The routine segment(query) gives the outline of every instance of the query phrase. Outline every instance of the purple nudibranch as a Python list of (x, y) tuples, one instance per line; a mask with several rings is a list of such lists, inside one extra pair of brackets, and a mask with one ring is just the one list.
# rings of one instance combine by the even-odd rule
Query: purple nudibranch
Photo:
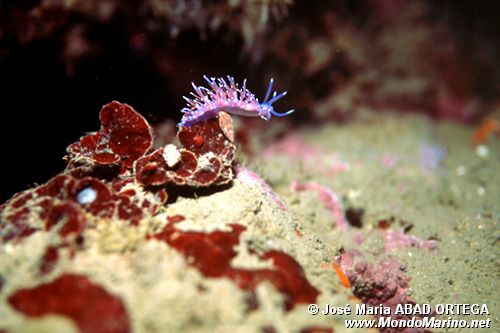
[(287, 91), (278, 94), (275, 90), (271, 97), (273, 82), (271, 78), (263, 103), (259, 103), (259, 99), (246, 88), (246, 78), (243, 82), (242, 87), (238, 87), (232, 76), (227, 76), (228, 82), (223, 78), (211, 78), (204, 76), (209, 86), (209, 88), (192, 84), (194, 92), (191, 92), (192, 98), (183, 97), (189, 105), (181, 110), (184, 114), (178, 126), (189, 126), (197, 122), (214, 117), (221, 111), (238, 115), (255, 117), (259, 116), (268, 122), (272, 115), (279, 117), (283, 117), (288, 115), (295, 111), (294, 108), (281, 114), (275, 111), (272, 104), (286, 95)]

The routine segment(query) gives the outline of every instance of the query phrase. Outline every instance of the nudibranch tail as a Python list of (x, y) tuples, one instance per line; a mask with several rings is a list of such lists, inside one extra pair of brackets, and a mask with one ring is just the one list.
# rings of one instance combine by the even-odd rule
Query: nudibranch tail
[(259, 116), (268, 121), (272, 115), (279, 117), (284, 117), (295, 111), (293, 109), (282, 113), (275, 112), (272, 104), (286, 95), (286, 91), (279, 94), (275, 91), (271, 96), (274, 80), (271, 78), (263, 103), (259, 103), (258, 98), (246, 88), (246, 78), (240, 88), (232, 76), (227, 76), (227, 81), (223, 78), (210, 78), (205, 75), (204, 78), (208, 84), (209, 88), (192, 84), (194, 92), (191, 92), (189, 97), (183, 96), (188, 105), (180, 111), (184, 114), (178, 126), (189, 126), (197, 122), (217, 116), (219, 112), (223, 111), (234, 114), (254, 117)]

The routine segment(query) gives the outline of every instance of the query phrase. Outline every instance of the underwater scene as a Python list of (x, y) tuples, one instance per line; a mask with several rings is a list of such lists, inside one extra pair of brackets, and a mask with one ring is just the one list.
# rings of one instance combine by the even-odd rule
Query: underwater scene
[(435, 333), (500, 332), (500, 1), (334, 0), (0, 0), (0, 73), (2, 109), (0, 127), (4, 179), (0, 188), (0, 333), (234, 333)]

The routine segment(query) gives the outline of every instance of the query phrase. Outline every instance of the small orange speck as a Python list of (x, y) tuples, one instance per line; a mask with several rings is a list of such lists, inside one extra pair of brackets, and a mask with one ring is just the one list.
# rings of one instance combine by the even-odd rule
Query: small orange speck
[(332, 266), (339, 278), (342, 285), (347, 288), (351, 288), (351, 286), (350, 282), (348, 278), (340, 266), (340, 265), (335, 262), (332, 262)]
[(491, 135), (493, 133), (500, 133), (500, 122), (496, 119), (492, 118), (488, 118), (483, 121), (475, 131), (473, 135), (473, 139), (472, 140), (475, 145), (481, 144), (485, 142)]
[(296, 235), (300, 237), (304, 236), (303, 235), (303, 234), (300, 230), (296, 230)]

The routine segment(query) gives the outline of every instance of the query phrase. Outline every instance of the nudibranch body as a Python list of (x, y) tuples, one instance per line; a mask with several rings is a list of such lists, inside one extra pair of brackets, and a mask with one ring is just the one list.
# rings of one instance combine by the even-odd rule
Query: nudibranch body
[(197, 122), (214, 117), (221, 111), (238, 115), (255, 117), (259, 116), (268, 122), (272, 115), (279, 117), (283, 117), (292, 113), (293, 109), (283, 113), (279, 113), (274, 110), (272, 104), (281, 98), (286, 95), (286, 91), (278, 95), (276, 91), (271, 95), (273, 83), (273, 79), (271, 79), (263, 102), (259, 104), (259, 100), (246, 87), (246, 81), (245, 79), (241, 88), (234, 82), (234, 78), (230, 76), (227, 77), (228, 82), (223, 78), (211, 78), (203, 76), (211, 89), (201, 86), (196, 86), (193, 82), (192, 85), (194, 90), (191, 94), (193, 98), (183, 96), (189, 105), (181, 110), (184, 114), (178, 126), (189, 126)]

